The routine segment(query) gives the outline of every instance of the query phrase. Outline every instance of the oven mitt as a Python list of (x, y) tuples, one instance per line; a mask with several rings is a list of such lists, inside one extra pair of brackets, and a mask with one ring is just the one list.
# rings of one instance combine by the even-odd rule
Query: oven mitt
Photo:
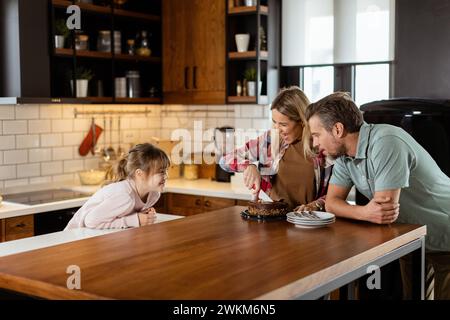
[(95, 136), (93, 130), (92, 126), (85, 138), (81, 144), (79, 148), (79, 153), (81, 156), (85, 156), (91, 151), (93, 155), (95, 154), (94, 149), (97, 142), (103, 130), (102, 128), (97, 125), (95, 125)]

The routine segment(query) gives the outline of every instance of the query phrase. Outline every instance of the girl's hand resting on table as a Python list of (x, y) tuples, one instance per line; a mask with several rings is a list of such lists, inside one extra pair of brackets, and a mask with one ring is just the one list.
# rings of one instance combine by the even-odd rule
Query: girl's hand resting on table
[(147, 209), (146, 209), (138, 213), (138, 215), (140, 226), (142, 226), (152, 224), (155, 222), (156, 218), (156, 210), (152, 207)]

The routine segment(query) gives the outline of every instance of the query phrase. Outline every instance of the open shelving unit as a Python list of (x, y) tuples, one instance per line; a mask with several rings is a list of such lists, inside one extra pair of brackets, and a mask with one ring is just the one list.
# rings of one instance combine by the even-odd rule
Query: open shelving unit
[[(158, 104), (162, 102), (162, 49), (161, 0), (149, 0), (143, 1), (129, 0), (119, 9), (112, 0), (94, 0), (90, 3), (62, 0), (49, 0), (50, 13), (49, 18), (51, 51), (50, 58), (51, 98), (63, 101), (69, 100), (84, 103), (98, 103), (102, 104), (115, 103), (123, 103)], [(55, 26), (58, 19), (67, 19), (66, 8), (73, 4), (79, 6), (81, 10), (81, 31), (76, 31), (89, 37), (88, 50), (75, 50), (75, 43), (76, 32), (72, 31), (66, 40), (64, 48), (56, 48), (53, 40), (56, 33)], [(126, 71), (139, 70), (141, 93), (139, 98), (121, 97), (115, 97), (115, 77), (126, 77)], [(92, 71), (94, 76), (89, 85), (88, 97), (82, 98), (76, 97), (76, 88), (71, 89), (75, 79), (74, 73), (80, 67)], [(137, 48), (139, 43), (136, 35), (145, 30), (148, 34), (149, 46), (152, 52), (150, 56), (128, 55), (127, 50), (127, 39), (135, 39)], [(115, 51), (115, 37), (111, 36), (111, 51), (107, 52), (97, 51), (97, 42), (99, 34), (103, 30), (109, 31), (112, 36), (115, 31), (120, 31), (121, 37), (120, 53)]]
[[(256, 6), (244, 6), (244, 5), (229, 7), (227, 5), (226, 42), (227, 52), (226, 51), (227, 64), (226, 75), (227, 93), (227, 103), (234, 104), (268, 104), (275, 96), (279, 87), (279, 50), (280, 28), (280, 5), (278, 0), (256, 0)], [(244, 86), (244, 71), (253, 67), (256, 71), (256, 96), (241, 95), (237, 95), (237, 80)], [(249, 34), (250, 36), (248, 51), (238, 53), (235, 38), (235, 34)], [(261, 30), (265, 33), (266, 39), (266, 44), (262, 43)], [(261, 81), (261, 91), (258, 90), (258, 85)]]

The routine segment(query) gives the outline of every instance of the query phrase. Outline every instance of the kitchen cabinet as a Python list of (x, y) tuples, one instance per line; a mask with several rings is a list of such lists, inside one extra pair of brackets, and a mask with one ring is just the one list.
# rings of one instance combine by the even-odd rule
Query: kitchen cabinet
[(216, 210), (231, 207), (236, 205), (236, 200), (232, 199), (228, 199), (215, 197), (197, 196), (193, 195), (175, 194), (172, 193), (167, 195), (167, 209), (169, 214), (181, 215), (186, 216), (193, 215)]
[(0, 221), (1, 230), (0, 235), (1, 233), (1, 241), (8, 241), (26, 238), (34, 236), (34, 224), (33, 215), (23, 216), (17, 217), (7, 218)]
[(163, 90), (165, 103), (194, 104), (225, 104), (225, 99), (225, 14), (225, 0), (197, 0), (193, 1), (177, 0), (165, 0), (162, 5), (163, 25)]

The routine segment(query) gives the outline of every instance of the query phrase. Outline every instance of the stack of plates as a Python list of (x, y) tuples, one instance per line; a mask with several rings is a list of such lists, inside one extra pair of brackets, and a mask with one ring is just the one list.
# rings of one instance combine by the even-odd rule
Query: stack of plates
[(304, 212), (289, 212), (287, 215), (287, 221), (291, 223), (295, 224), (296, 227), (307, 228), (316, 228), (325, 226), (331, 224), (335, 222), (335, 215), (331, 213), (326, 212), (312, 211)]

